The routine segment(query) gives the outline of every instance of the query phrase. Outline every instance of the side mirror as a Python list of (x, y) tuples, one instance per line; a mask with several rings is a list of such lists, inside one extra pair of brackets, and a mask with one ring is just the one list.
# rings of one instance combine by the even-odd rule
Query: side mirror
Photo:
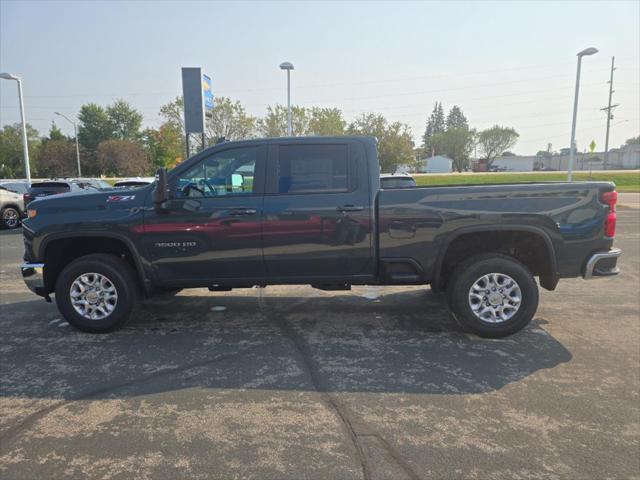
[(231, 179), (232, 187), (243, 187), (244, 183), (244, 176), (241, 174), (234, 173), (233, 175), (232, 173)]
[(165, 168), (159, 168), (156, 173), (155, 180), (155, 187), (152, 193), (152, 195), (154, 206), (154, 210), (159, 213), (165, 211), (164, 204), (168, 199), (167, 173)]

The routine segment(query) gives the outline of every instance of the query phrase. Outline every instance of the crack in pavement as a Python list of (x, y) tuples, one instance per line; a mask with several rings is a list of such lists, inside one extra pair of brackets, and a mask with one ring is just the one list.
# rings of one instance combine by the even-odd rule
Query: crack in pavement
[(30, 428), (38, 421), (58, 409), (78, 401), (89, 400), (101, 395), (134, 385), (143, 383), (163, 377), (185, 372), (194, 368), (198, 368), (237, 357), (243, 356), (247, 353), (243, 351), (221, 356), (216, 358), (165, 369), (164, 370), (130, 380), (125, 382), (116, 383), (99, 389), (83, 393), (70, 399), (61, 401), (32, 413), (15, 425), (9, 428), (0, 434), (0, 443), (4, 448), (9, 440), (13, 440), (17, 435)]
[(285, 309), (278, 310), (267, 305), (260, 290), (258, 301), (260, 308), (264, 311), (266, 318), (279, 328), (297, 351), (300, 362), (307, 373), (315, 390), (319, 393), (320, 397), (329, 408), (334, 411), (353, 446), (356, 453), (356, 459), (361, 468), (363, 480), (368, 480), (372, 479), (372, 467), (367, 463), (365, 451), (358, 437), (372, 437), (378, 440), (390, 457), (405, 474), (412, 480), (420, 480), (420, 477), (389, 442), (377, 433), (358, 433), (353, 425), (347, 408), (329, 393), (328, 389), (322, 380), (317, 363), (314, 359), (307, 343), (295, 330), (291, 324), (285, 319), (284, 314), (292, 312), (295, 308), (307, 302), (309, 298), (302, 298)]

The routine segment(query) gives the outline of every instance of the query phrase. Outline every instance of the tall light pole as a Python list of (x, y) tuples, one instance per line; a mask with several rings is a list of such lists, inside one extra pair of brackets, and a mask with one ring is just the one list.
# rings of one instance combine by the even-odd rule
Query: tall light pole
[(577, 54), (578, 58), (576, 80), (574, 102), (573, 116), (571, 136), (570, 147), (570, 151), (568, 171), (568, 181), (571, 182), (572, 178), (573, 166), (575, 154), (575, 134), (577, 117), (577, 113), (579, 90), (581, 67), (581, 61), (583, 56), (591, 56), (599, 51), (595, 48), (587, 48)]
[(10, 80), (14, 80), (17, 82), (22, 128), (23, 155), (25, 175), (26, 179), (29, 184), (31, 183), (31, 179), (28, 148), (26, 125), (24, 110), (24, 103), (23, 99), (21, 78), (17, 76), (7, 73), (0, 73), (0, 78)]
[(69, 119), (69, 118), (62, 114), (58, 112), (54, 112), (54, 114), (59, 116), (65, 119), (73, 125), (74, 129), (75, 140), (76, 150), (77, 168), (78, 172), (78, 177), (81, 177), (81, 166), (80, 161), (79, 146), (76, 122)]
[(294, 68), (293, 64), (289, 62), (284, 62), (280, 65), (280, 69), (287, 71), (287, 110), (288, 132), (288, 136), (292, 136), (292, 124), (291, 113), (290, 90), (290, 73)]

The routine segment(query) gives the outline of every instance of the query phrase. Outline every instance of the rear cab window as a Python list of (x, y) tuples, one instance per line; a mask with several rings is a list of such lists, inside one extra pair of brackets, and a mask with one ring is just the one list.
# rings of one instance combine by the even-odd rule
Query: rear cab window
[(274, 192), (281, 194), (330, 193), (343, 193), (351, 190), (349, 153), (348, 144), (303, 144), (279, 145), (274, 175), (275, 179)]

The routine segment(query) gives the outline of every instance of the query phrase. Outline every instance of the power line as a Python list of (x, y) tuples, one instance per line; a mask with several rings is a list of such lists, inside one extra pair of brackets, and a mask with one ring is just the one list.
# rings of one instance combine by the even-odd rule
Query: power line
[(603, 165), (605, 170), (607, 169), (608, 161), (609, 140), (610, 126), (610, 122), (613, 117), (612, 110), (620, 105), (618, 104), (612, 105), (613, 85), (613, 76), (615, 68), (615, 58), (616, 57), (612, 56), (611, 63), (611, 70), (610, 74), (609, 87), (608, 106), (601, 109), (601, 110), (606, 112), (607, 116), (606, 130), (605, 143), (605, 156)]

